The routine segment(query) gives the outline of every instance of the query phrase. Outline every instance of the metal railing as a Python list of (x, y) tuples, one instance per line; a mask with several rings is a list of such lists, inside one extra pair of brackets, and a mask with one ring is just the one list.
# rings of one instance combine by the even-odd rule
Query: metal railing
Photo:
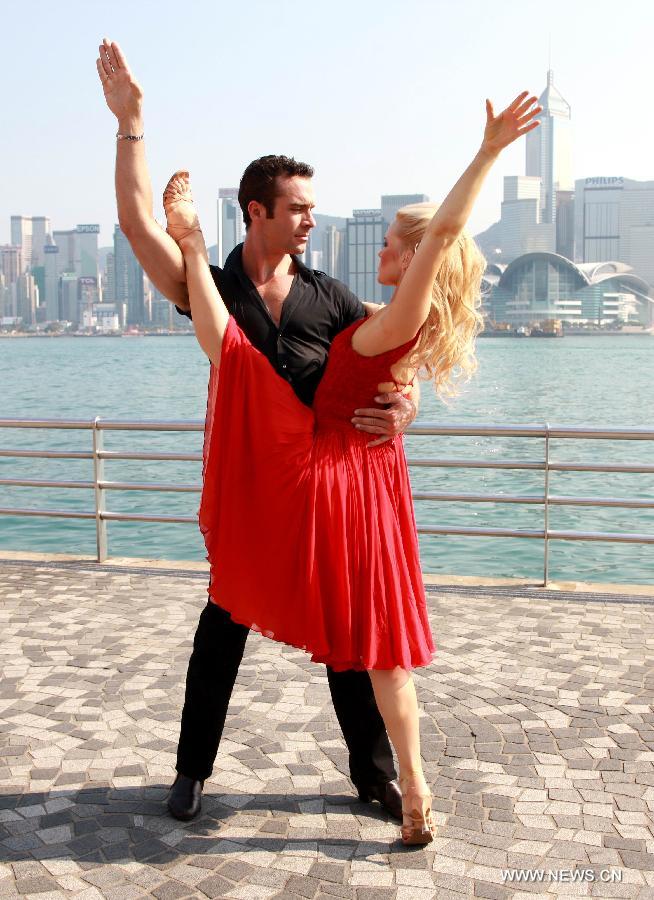
[[(414, 501), (510, 504), (543, 506), (543, 529), (519, 529), (446, 525), (417, 527), (420, 534), (532, 539), (543, 540), (543, 585), (548, 584), (549, 545), (551, 540), (654, 544), (654, 534), (565, 530), (553, 530), (548, 526), (551, 506), (586, 507), (609, 507), (625, 509), (654, 509), (654, 500), (638, 498), (559, 496), (550, 494), (550, 476), (552, 472), (578, 472), (654, 474), (654, 464), (564, 462), (551, 459), (551, 442), (562, 440), (654, 441), (654, 429), (608, 429), (539, 425), (441, 425), (428, 423), (411, 426), (408, 436), (427, 436), (521, 438), (543, 441), (543, 457), (538, 459), (407, 458), (410, 467), (543, 471), (543, 494), (537, 495), (487, 494), (413, 491)], [(46, 508), (24, 508), (0, 507), (0, 515), (86, 519), (95, 521), (98, 562), (104, 562), (108, 558), (107, 525), (112, 521), (197, 524), (197, 517), (110, 512), (106, 506), (108, 491), (200, 492), (201, 484), (108, 481), (105, 476), (105, 462), (121, 460), (142, 461), (202, 461), (202, 453), (138, 452), (104, 450), (103, 433), (111, 431), (168, 432), (202, 432), (205, 424), (200, 421), (137, 421), (96, 418), (92, 420), (0, 419), (0, 429), (88, 430), (92, 431), (92, 445), (90, 450), (42, 450), (0, 449), (0, 457), (93, 460), (93, 481), (62, 481), (10, 478), (0, 479), (1, 486), (94, 490), (94, 509), (86, 511)]]

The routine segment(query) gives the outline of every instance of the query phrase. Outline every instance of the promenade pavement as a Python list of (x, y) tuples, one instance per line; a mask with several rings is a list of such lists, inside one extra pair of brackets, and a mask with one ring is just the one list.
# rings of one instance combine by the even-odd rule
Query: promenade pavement
[[(531, 589), (429, 587), (429, 605), (439, 652), (432, 666), (416, 673), (426, 774), (433, 787), (437, 838), (427, 849), (401, 847), (397, 825), (376, 805), (358, 803), (347, 776), (347, 753), (331, 706), (324, 668), (311, 664), (305, 654), (251, 634), (234, 693), (226, 731), (213, 776), (206, 784), (202, 817), (186, 825), (168, 817), (164, 799), (172, 779), (185, 672), (195, 625), (206, 598), (204, 573), (77, 564), (3, 561), (0, 570), (0, 897), (77, 898), (308, 898), (365, 900), (579, 896), (654, 898), (654, 596), (581, 595)], [(541, 882), (507, 882), (503, 871), (544, 870)]]

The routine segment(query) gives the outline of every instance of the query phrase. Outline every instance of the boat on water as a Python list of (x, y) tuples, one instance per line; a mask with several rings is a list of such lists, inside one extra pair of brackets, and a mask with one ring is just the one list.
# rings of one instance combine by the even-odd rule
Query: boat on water
[(486, 329), (482, 332), (482, 336), (495, 337), (513, 337), (517, 338), (538, 337), (563, 337), (564, 333), (561, 321), (557, 319), (550, 319), (540, 322), (536, 322), (529, 325), (522, 325), (515, 328), (506, 323), (497, 323), (491, 322), (487, 323)]

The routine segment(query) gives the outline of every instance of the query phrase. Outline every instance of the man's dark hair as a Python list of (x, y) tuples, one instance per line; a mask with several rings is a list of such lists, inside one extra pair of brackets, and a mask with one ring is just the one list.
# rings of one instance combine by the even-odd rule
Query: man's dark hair
[(241, 208), (246, 229), (251, 225), (251, 218), (248, 212), (248, 204), (254, 200), (265, 206), (267, 218), (274, 218), (274, 205), (277, 194), (277, 178), (298, 176), (308, 178), (313, 177), (314, 171), (310, 165), (297, 161), (293, 158), (281, 155), (266, 155), (251, 162), (245, 170), (240, 182), (238, 197), (239, 204)]

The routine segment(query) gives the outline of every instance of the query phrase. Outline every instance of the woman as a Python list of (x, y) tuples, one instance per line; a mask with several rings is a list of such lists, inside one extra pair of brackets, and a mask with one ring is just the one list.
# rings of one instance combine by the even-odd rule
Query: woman
[(456, 369), (469, 370), (474, 366), (473, 341), (481, 320), (476, 307), (484, 261), (463, 228), (484, 180), (500, 150), (536, 126), (535, 98), (523, 93), (497, 118), (488, 100), (485, 134), (480, 151), (438, 210), (422, 205), (402, 209), (388, 232), (380, 257), (379, 281), (397, 286), (390, 304), (335, 336), (312, 410), (303, 405), (265, 357), (254, 348), (228, 314), (210, 274), (204, 240), (192, 203), (187, 172), (175, 173), (163, 194), (169, 230), (184, 254), (190, 302), (197, 339), (212, 363), (204, 447), (204, 484), (199, 517), (211, 565), (210, 598), (241, 623), (279, 641), (307, 650), (314, 659), (338, 669), (369, 670), (377, 703), (398, 758), (403, 804), (402, 840), (406, 845), (433, 840), (430, 793), (421, 766), (417, 699), (410, 670), (428, 664), (435, 652), (428, 621), (408, 474), (401, 439), (368, 448), (366, 436), (351, 428), (352, 403), (367, 407), (378, 392), (409, 384), (421, 368), (445, 391)]

